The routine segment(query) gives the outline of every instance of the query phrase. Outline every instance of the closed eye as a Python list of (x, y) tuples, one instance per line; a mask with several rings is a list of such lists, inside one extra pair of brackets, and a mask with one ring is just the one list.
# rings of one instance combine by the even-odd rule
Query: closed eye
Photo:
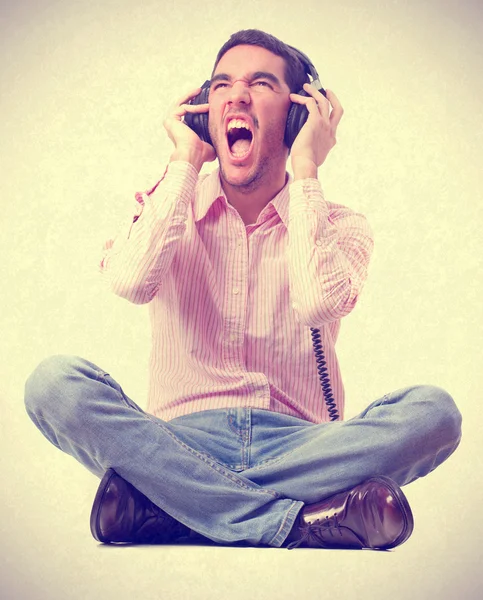
[[(250, 87), (258, 87), (263, 88), (265, 87), (273, 90), (274, 89), (272, 85), (268, 82), (263, 80), (259, 80), (251, 83), (250, 82)], [(214, 92), (215, 91), (219, 89), (232, 87), (230, 86), (232, 85), (226, 82), (219, 82), (212, 85), (211, 88)]]

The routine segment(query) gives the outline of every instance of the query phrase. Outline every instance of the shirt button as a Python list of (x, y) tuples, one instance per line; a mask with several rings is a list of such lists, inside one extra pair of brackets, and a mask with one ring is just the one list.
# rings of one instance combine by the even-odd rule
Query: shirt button
[(317, 246), (321, 246), (322, 244), (322, 240), (318, 239), (318, 241), (317, 239), (315, 243)]
[(232, 291), (234, 295), (240, 294), (239, 293), (239, 289), (238, 287), (234, 287)]

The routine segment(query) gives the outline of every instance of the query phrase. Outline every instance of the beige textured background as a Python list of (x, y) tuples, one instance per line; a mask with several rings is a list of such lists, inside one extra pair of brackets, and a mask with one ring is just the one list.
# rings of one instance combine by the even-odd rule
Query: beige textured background
[[(1, 599), (197, 598), (370, 598), (425, 599), (482, 598), (481, 560), (483, 483), (481, 428), (482, 297), (483, 71), (483, 3), (479, 0), (276, 1), (110, 0), (1, 0), (0, 59), (1, 236), (0, 241), (0, 380), (1, 416), (0, 595)], [(134, 307), (106, 292), (96, 270), (100, 247), (119, 219), (130, 211), (134, 192), (151, 186), (161, 174), (171, 148), (162, 128), (163, 113), (172, 100), (207, 79), (217, 50), (233, 31), (249, 27), (263, 28), (309, 54), (325, 85), (335, 91), (345, 108), (337, 146), (320, 172), (327, 197), (366, 213), (376, 234), (376, 249), (367, 286), (357, 310), (344, 322), (338, 350), (346, 382), (349, 417), (385, 392), (414, 383), (434, 383), (452, 392), (464, 415), (464, 439), (458, 452), (436, 472), (406, 488), (417, 521), (412, 539), (392, 553), (212, 548), (108, 548), (97, 545), (89, 534), (88, 519), (97, 480), (42, 439), (23, 411), (23, 382), (42, 357), (57, 353), (80, 354), (108, 369), (139, 404), (144, 405), (149, 338), (146, 308)]]

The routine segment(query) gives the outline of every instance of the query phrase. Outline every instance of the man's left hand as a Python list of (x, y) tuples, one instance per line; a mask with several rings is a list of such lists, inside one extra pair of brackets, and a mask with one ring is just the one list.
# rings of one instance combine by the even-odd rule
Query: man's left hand
[(339, 101), (333, 92), (326, 90), (327, 98), (313, 86), (305, 83), (304, 90), (310, 95), (306, 97), (296, 94), (290, 94), (290, 101), (305, 105), (309, 112), (308, 119), (297, 136), (292, 146), (291, 153), (291, 158), (294, 180), (305, 178), (316, 178), (318, 168), (325, 160), (329, 152), (336, 143), (336, 133), (337, 127), (343, 114), (343, 109)]

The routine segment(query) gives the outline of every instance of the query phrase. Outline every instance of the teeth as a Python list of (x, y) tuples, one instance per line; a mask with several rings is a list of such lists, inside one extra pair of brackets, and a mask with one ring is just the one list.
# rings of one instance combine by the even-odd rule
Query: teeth
[(247, 122), (243, 120), (237, 119), (232, 119), (228, 124), (227, 131), (229, 131), (235, 128), (244, 128), (250, 131), (250, 128)]

